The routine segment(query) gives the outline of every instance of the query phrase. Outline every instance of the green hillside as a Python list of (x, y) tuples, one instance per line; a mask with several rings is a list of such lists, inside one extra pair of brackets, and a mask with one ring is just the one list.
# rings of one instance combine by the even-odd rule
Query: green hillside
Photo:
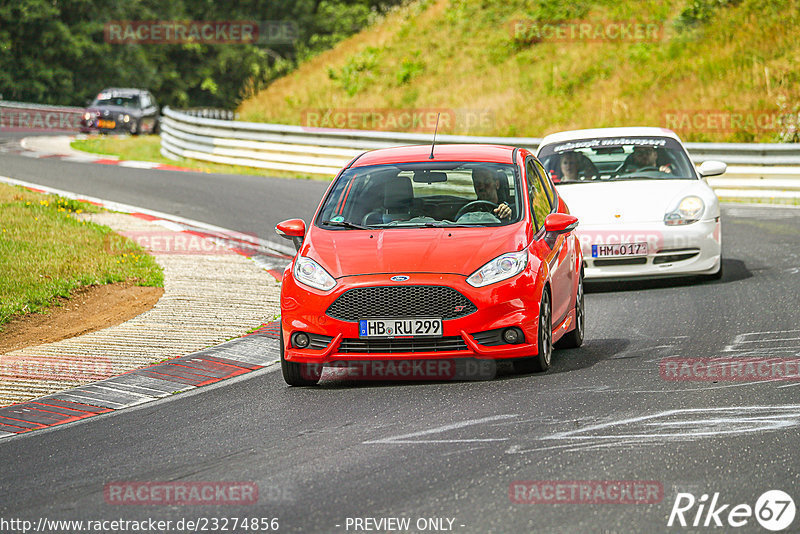
[(404, 131), (428, 131), (427, 124), (409, 126), (396, 118), (442, 111), (445, 133), (538, 137), (564, 129), (634, 125), (668, 126), (691, 141), (798, 141), (795, 125), (800, 107), (800, 0), (514, 0), (423, 0), (402, 6), (367, 29), (305, 63), (240, 106), (241, 120), (317, 126), (343, 126)]

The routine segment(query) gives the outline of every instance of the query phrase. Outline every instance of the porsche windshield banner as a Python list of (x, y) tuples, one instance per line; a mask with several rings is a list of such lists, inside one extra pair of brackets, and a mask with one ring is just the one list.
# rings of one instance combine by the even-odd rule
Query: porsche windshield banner
[(581, 149), (601, 149), (605, 147), (632, 146), (647, 146), (657, 148), (663, 147), (674, 149), (679, 147), (678, 142), (670, 138), (660, 137), (613, 137), (611, 138), (599, 138), (575, 140), (562, 143), (553, 144), (543, 148), (540, 157), (555, 153), (559, 153)]

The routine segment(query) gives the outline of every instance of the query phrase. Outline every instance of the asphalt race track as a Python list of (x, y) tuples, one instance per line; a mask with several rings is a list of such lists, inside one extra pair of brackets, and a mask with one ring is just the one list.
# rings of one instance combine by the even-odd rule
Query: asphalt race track
[[(669, 380), (663, 369), (669, 358), (796, 358), (800, 356), (800, 209), (726, 205), (723, 212), (724, 274), (723, 280), (598, 285), (587, 289), (587, 339), (582, 349), (556, 351), (550, 373), (517, 376), (501, 365), (496, 380), (461, 382), (367, 382), (324, 376), (319, 388), (288, 388), (278, 372), (260, 371), (206, 388), (107, 415), (0, 441), (0, 518), (100, 520), (230, 518), (278, 518), (281, 532), (355, 532), (355, 518), (409, 518), (411, 532), (435, 526), (455, 532), (766, 532), (752, 516), (738, 529), (727, 524), (729, 510), (742, 503), (753, 507), (766, 490), (783, 490), (800, 503), (800, 383), (796, 380)], [(0, 154), (0, 175), (187, 217), (272, 239), (274, 223), (296, 215), (308, 221), (328, 182), (126, 169)], [(107, 484), (132, 481), (237, 481), (258, 485), (258, 502), (245, 505), (168, 506), (108, 504), (103, 492)], [(661, 487), (659, 497), (644, 504), (589, 502), (551, 504), (513, 501), (517, 481), (642, 481)], [(723, 528), (703, 527), (704, 510), (698, 527), (666, 526), (679, 492), (710, 501), (716, 492)], [(684, 514), (690, 525), (699, 511), (697, 504)], [(787, 531), (800, 531), (798, 516)]]

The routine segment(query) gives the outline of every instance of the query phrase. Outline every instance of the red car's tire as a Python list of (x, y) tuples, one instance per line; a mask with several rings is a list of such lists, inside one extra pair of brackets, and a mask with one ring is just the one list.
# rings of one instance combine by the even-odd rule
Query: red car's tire
[(585, 324), (584, 294), (583, 285), (583, 273), (581, 272), (579, 279), (575, 305), (575, 321), (576, 325), (574, 329), (563, 336), (555, 345), (556, 348), (577, 348), (581, 346), (584, 340)]
[(553, 346), (552, 341), (552, 312), (549, 293), (546, 289), (542, 294), (540, 305), (538, 336), (538, 352), (537, 356), (515, 360), (512, 364), (514, 369), (517, 373), (546, 372), (550, 367), (552, 359)]
[(285, 360), (284, 355), (285, 350), (284, 346), (283, 333), (281, 327), (280, 338), (280, 358), (283, 377), (286, 383), (291, 386), (313, 386), (317, 384), (321, 376), (322, 369), (322, 365), (315, 365), (301, 364)]

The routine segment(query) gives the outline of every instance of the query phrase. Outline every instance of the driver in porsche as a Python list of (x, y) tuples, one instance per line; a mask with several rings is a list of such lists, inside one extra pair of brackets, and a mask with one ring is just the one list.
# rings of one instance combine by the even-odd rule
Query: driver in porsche
[(637, 169), (653, 168), (666, 173), (671, 173), (672, 171), (669, 164), (658, 166), (657, 162), (658, 158), (658, 153), (656, 148), (651, 146), (634, 146), (631, 158), (632, 165)]
[(472, 175), (474, 189), (478, 199), (490, 202), (498, 206), (492, 210), (493, 214), (501, 220), (510, 218), (512, 211), (508, 203), (499, 199), (500, 179), (492, 170), (484, 167), (478, 167), (473, 170)]

